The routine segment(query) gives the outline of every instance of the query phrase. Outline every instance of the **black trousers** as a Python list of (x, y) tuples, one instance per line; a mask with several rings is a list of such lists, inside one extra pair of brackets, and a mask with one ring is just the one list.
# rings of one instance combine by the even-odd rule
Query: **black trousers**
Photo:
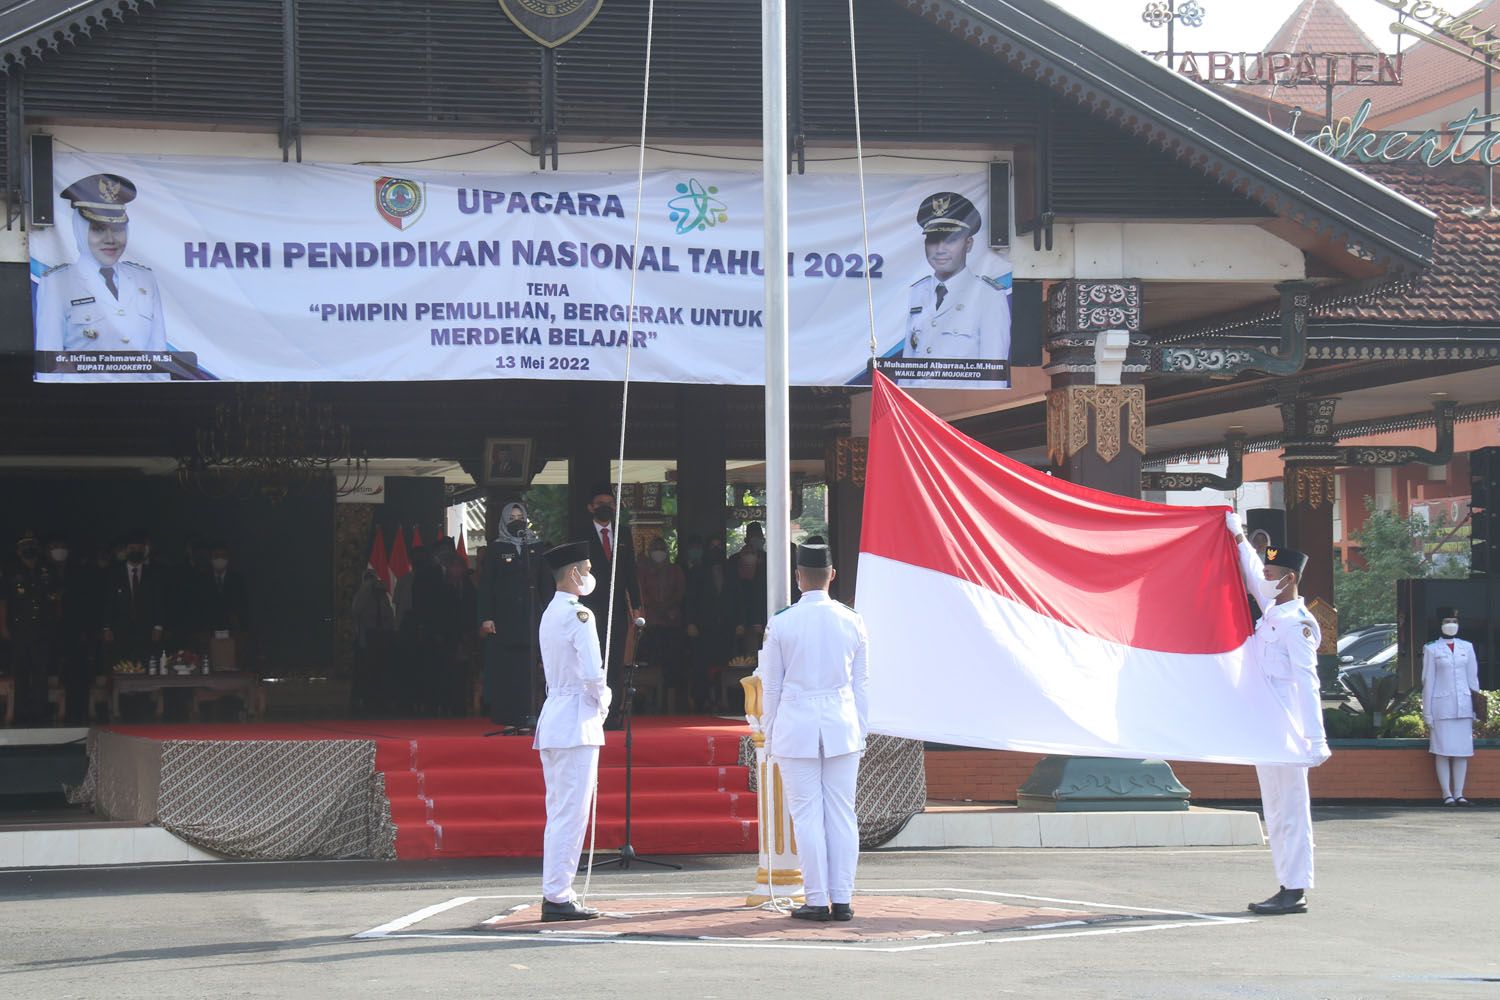
[(531, 671), (531, 646), (500, 645), (493, 637), (483, 641), (484, 667), (484, 689), (491, 720), (497, 725), (521, 727), (530, 724), (533, 712), (530, 675)]
[(53, 657), (53, 640), (46, 633), (12, 629), (11, 668), (15, 684), (15, 726), (20, 727), (47, 725), (51, 720), (51, 710), (48, 698), (48, 673)]

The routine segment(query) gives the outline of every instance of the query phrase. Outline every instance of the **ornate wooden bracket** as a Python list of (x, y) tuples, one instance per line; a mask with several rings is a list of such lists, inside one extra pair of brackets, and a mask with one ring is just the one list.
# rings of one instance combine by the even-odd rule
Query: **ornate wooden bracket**
[(829, 442), (825, 458), (825, 476), (830, 483), (848, 482), (858, 488), (864, 488), (869, 441), (868, 437), (839, 437)]
[(1267, 351), (1259, 348), (1218, 343), (1201, 345), (1183, 344), (1162, 347), (1153, 351), (1153, 369), (1167, 375), (1206, 375), (1216, 378), (1227, 378), (1248, 370), (1275, 375), (1291, 375), (1301, 370), (1307, 358), (1307, 321), (1313, 284), (1306, 281), (1287, 281), (1275, 285), (1281, 296), (1281, 339), (1276, 351)]
[(1240, 488), (1243, 482), (1243, 459), (1245, 448), (1245, 435), (1241, 434), (1226, 435), (1226, 448), (1228, 456), (1228, 465), (1225, 476), (1203, 473), (1194, 473), (1151, 471), (1142, 471), (1142, 491), (1196, 491), (1202, 489), (1212, 489), (1231, 491)]
[(1340, 446), (1340, 465), (1347, 466), (1381, 467), (1417, 463), (1432, 465), (1446, 465), (1453, 458), (1456, 402), (1447, 400), (1434, 403), (1436, 449), (1430, 450), (1405, 446)]

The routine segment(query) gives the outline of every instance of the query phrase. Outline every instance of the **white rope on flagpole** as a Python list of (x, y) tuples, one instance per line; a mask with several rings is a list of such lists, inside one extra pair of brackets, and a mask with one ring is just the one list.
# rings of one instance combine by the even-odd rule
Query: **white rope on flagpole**
[(867, 305), (869, 329), (869, 346), (872, 363), (878, 359), (878, 345), (873, 304), (873, 287), (870, 265), (870, 248), (862, 141), (862, 121), (860, 107), (854, 0), (849, 0), (849, 27), (851, 70), (856, 148), (856, 155), (865, 266), (863, 270), (867, 295)]
[[(637, 288), (647, 134), (647, 126), (654, 29), (655, 0), (650, 0), (648, 7), (636, 193), (636, 206), (632, 247), (626, 346), (623, 374), (616, 490), (615, 531), (611, 533), (609, 596), (603, 654), (603, 661), (607, 671), (611, 649), (616, 601), (618, 552), (621, 507), (618, 499), (623, 495), (626, 437), (632, 352), (635, 329), (635, 308)], [(581, 899), (586, 903), (591, 883), (597, 833), (598, 771), (596, 766), (592, 794), (588, 861)], [(621, 692), (622, 699), (629, 697), (628, 687)], [(623, 701), (619, 710), (624, 713)]]

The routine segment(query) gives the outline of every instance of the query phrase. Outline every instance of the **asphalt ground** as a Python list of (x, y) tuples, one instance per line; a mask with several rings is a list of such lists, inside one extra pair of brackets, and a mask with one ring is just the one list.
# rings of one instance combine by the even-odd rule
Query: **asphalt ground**
[[(1500, 808), (1348, 807), (1315, 809), (1318, 879), (1308, 915), (1255, 919), (1243, 906), (1276, 890), (1267, 848), (1065, 850), (943, 849), (868, 852), (862, 857), (854, 907), (898, 897), (974, 901), (1102, 915), (1104, 922), (1064, 921), (1000, 933), (963, 934), (955, 924), (923, 940), (858, 942), (584, 936), (604, 921), (558, 926), (548, 934), (485, 931), (483, 921), (539, 899), (537, 861), (253, 863), (0, 872), (0, 998), (48, 998), (489, 997), (752, 998), (758, 996), (1184, 998), (1500, 998)], [(643, 900), (737, 897), (749, 887), (753, 858), (685, 857), (682, 873), (641, 866), (595, 873), (590, 901), (608, 910), (627, 909)], [(774, 931), (782, 917), (768, 914), (755, 927)]]

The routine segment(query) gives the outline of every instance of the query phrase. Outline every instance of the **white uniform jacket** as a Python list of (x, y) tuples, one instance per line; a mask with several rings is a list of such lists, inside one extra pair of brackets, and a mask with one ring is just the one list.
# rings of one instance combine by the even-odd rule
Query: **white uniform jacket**
[(1258, 666), (1289, 713), (1302, 740), (1309, 765), (1318, 766), (1331, 755), (1326, 741), (1317, 664), (1321, 633), (1317, 622), (1300, 597), (1287, 603), (1266, 605), (1260, 598), (1259, 587), (1265, 584), (1262, 560), (1248, 542), (1240, 542), (1238, 549), (1242, 573), (1251, 596), (1262, 606), (1262, 617), (1257, 623), (1249, 648), (1253, 663)]
[(817, 758), (821, 754), (829, 757), (863, 751), (867, 730), (868, 642), (862, 619), (855, 611), (831, 599), (825, 591), (808, 591), (796, 603), (774, 616), (767, 630), (756, 671), (762, 683), (767, 752), (779, 757)]
[(987, 360), (1009, 360), (1011, 333), (1010, 307), (1007, 289), (992, 279), (978, 276), (968, 267), (942, 282), (946, 290), (941, 306), (936, 301), (937, 278), (929, 273), (910, 287), (908, 323), (903, 345), (903, 356), (907, 358), (941, 358)]
[(90, 258), (88, 263), (81, 262), (52, 268), (39, 278), (36, 324), (36, 349), (46, 351), (167, 351), (162, 305), (156, 281), (149, 267), (123, 260), (114, 268), (118, 298), (110, 292), (96, 263)]
[[(1472, 644), (1460, 638), (1444, 637), (1424, 645), (1422, 670), (1423, 714), (1426, 719), (1458, 719), (1474, 717), (1470, 692), (1479, 690), (1477, 658)], [(1449, 642), (1453, 643), (1453, 650), (1449, 650)]]
[(591, 611), (579, 603), (575, 595), (559, 590), (554, 595), (541, 617), (539, 641), (546, 682), (546, 697), (536, 728), (533, 749), (555, 749), (584, 746), (602, 746), (604, 742), (603, 723), (610, 701), (598, 638)]

